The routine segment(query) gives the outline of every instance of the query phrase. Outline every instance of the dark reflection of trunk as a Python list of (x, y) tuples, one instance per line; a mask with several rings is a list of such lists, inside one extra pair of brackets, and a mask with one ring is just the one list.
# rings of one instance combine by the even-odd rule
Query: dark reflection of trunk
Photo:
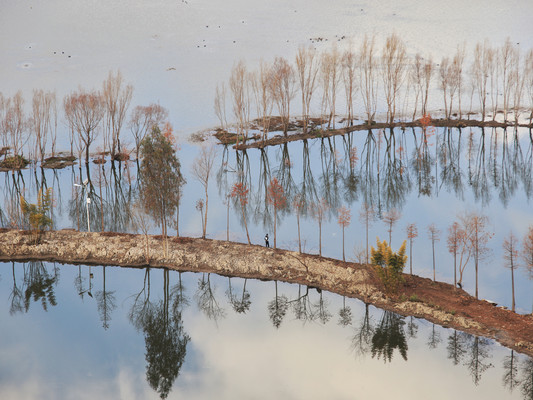
[(453, 330), (455, 331), (449, 335), (448, 340), (447, 351), (448, 355), (448, 359), (452, 360), (453, 365), (457, 365), (462, 362), (466, 354), (467, 349), (466, 348), (467, 343), (468, 335), (462, 332), (458, 332), (457, 330)]
[(379, 359), (382, 358), (384, 362), (391, 362), (393, 357), (394, 350), (397, 349), (404, 360), (407, 360), (407, 353), (408, 347), (403, 325), (405, 324), (404, 317), (390, 311), (384, 310), (380, 323), (376, 328), (375, 332), (372, 338), (372, 346), (371, 353), (373, 358), (375, 357)]
[(246, 289), (246, 285), (247, 281), (246, 277), (244, 280), (242, 292), (234, 293), (231, 282), (231, 277), (228, 277), (228, 289), (226, 292), (229, 301), (233, 308), (236, 313), (246, 313), (249, 309), (251, 305), (250, 297), (250, 293)]
[(78, 294), (83, 301), (83, 299), (85, 294), (87, 294), (91, 297), (93, 297), (92, 292), (92, 281), (93, 275), (91, 271), (92, 267), (90, 266), (88, 267), (89, 275), (89, 286), (85, 288), (84, 284), (86, 280), (86, 278), (82, 276), (82, 267), (78, 265), (78, 275), (75, 277), (74, 282), (75, 287), (77, 290)]
[(260, 149), (259, 180), (257, 186), (257, 191), (255, 192), (254, 219), (257, 223), (267, 226), (271, 224), (272, 218), (268, 205), (267, 198), (267, 193), (268, 187), (271, 177), (271, 173), (267, 151), (264, 149)]
[(168, 396), (185, 360), (186, 354), (186, 348), (190, 338), (184, 330), (181, 311), (181, 307), (174, 304), (170, 313), (170, 306), (172, 295), (169, 289), (169, 271), (164, 269), (164, 299), (146, 310), (142, 319), (142, 329), (144, 333), (146, 348), (145, 358), (147, 363), (146, 377), (149, 384), (164, 400)]
[(410, 339), (411, 338), (415, 338), (417, 337), (418, 329), (419, 328), (414, 317), (412, 316), (410, 316), (407, 325), (407, 333)]
[(306, 322), (307, 321), (313, 321), (314, 317), (313, 307), (310, 301), (309, 294), (309, 288), (310, 287), (306, 286), (306, 290), (304, 294), (302, 294), (302, 285), (298, 285), (298, 297), (290, 302), (296, 319)]
[(24, 271), (24, 278), (25, 294), (24, 299), (25, 311), (28, 312), (31, 300), (35, 302), (40, 302), (44, 310), (47, 311), (49, 305), (53, 306), (57, 305), (54, 289), (54, 284), (57, 284), (59, 276), (58, 276), (57, 272), (53, 275), (49, 273), (47, 269), (41, 261), (32, 261), (27, 263), (27, 267)]
[(342, 136), (342, 137), (345, 150), (344, 165), (345, 174), (343, 178), (344, 180), (344, 195), (345, 201), (349, 204), (351, 204), (358, 199), (359, 192), (360, 178), (355, 169), (358, 161), (357, 148), (353, 144), (353, 132)]
[[(464, 199), (464, 191), (463, 174), (461, 170), (461, 154), (462, 132), (461, 128), (454, 132), (451, 128), (446, 128), (445, 138), (440, 143), (440, 147), (439, 156), (441, 168), (440, 179), (441, 177), (441, 185), (444, 185), (448, 190), (452, 192), (460, 199)], [(457, 135), (452, 135), (457, 132)]]
[(435, 182), (435, 178), (432, 172), (432, 166), (434, 162), (430, 152), (430, 145), (429, 141), (431, 135), (424, 130), (422, 130), (420, 140), (414, 133), (415, 143), (415, 148), (413, 152), (413, 156), (411, 161), (411, 165), (416, 175), (417, 181), (418, 194), (425, 196), (432, 196), (433, 192), (433, 187)]
[(110, 291), (106, 289), (106, 267), (104, 266), (102, 267), (103, 277), (103, 289), (95, 293), (97, 304), (98, 311), (101, 319), (103, 328), (106, 330), (109, 328), (109, 322), (111, 319), (111, 313), (115, 310), (116, 306), (116, 301), (114, 291)]
[(134, 296), (134, 300), (130, 309), (129, 316), (130, 321), (137, 329), (141, 329), (145, 324), (147, 320), (148, 315), (153, 312), (154, 305), (150, 299), (150, 277), (151, 270), (148, 266), (145, 270), (145, 274), (143, 282), (143, 286), (141, 290)]
[(474, 141), (473, 132), (470, 132), (469, 145), (469, 177), (470, 183), (473, 189), (476, 200), (481, 201), (483, 205), (489, 204), (491, 198), (489, 188), (488, 175), (486, 165), (485, 130), (481, 127), (481, 134), (479, 139), (479, 143), (476, 148)]
[(332, 145), (331, 138), (321, 138), (321, 156), (322, 174), (320, 178), (320, 185), (321, 193), (320, 198), (325, 199), (330, 211), (336, 210), (340, 205), (339, 183), (342, 182), (340, 171), (338, 167), (339, 161), (339, 156), (336, 151), (336, 150)]
[(346, 326), (351, 325), (353, 316), (352, 317), (352, 312), (350, 307), (346, 305), (346, 298), (347, 297), (343, 296), (343, 305), (341, 309), (339, 311), (339, 319), (338, 324), (341, 326)]
[(503, 371), (504, 369), (503, 382), (504, 386), (511, 392), (512, 392), (520, 382), (518, 378), (518, 357), (515, 355), (514, 350), (511, 350), (511, 354), (505, 357), (503, 361)]
[(302, 204), (302, 214), (306, 214), (308, 209), (309, 205), (316, 201), (318, 197), (315, 180), (313, 175), (309, 151), (309, 144), (307, 140), (304, 140), (302, 144), (303, 169), (302, 174), (302, 181), (300, 185), (300, 189), (299, 193)]
[(383, 203), (387, 209), (397, 208), (401, 208), (405, 202), (406, 195), (410, 191), (411, 185), (407, 171), (406, 165), (404, 165), (400, 156), (401, 152), (398, 152), (399, 148), (396, 148), (396, 143), (395, 134), (392, 128), (391, 128), (389, 137), (387, 138), (386, 133), (384, 136), (386, 140), (387, 146), (384, 156), (385, 157), (382, 174), (383, 178), (382, 182), (383, 188), (383, 192), (385, 197)]
[(327, 307), (327, 302), (323, 295), (322, 291), (320, 289), (319, 295), (319, 299), (315, 306), (317, 310), (317, 318), (321, 323), (325, 325), (328, 322), (332, 315), (329, 311)]
[(15, 266), (15, 262), (12, 262), (12, 271), (13, 285), (12, 290), (10, 296), (10, 316), (20, 312), (24, 311), (24, 297), (22, 292), (23, 288), (18, 286), (16, 281)]
[(372, 339), (375, 331), (369, 311), (369, 304), (365, 303), (365, 313), (356, 327), (353, 335), (351, 341), (351, 347), (355, 354), (359, 356), (363, 356), (369, 353), (372, 348)]
[(432, 323), (432, 329), (429, 335), (427, 343), (426, 343), (429, 349), (434, 349), (438, 347), (442, 340), (441, 337), (440, 332), (439, 332), (435, 329), (435, 325), (436, 324)]
[(523, 398), (529, 400), (533, 399), (533, 358), (527, 356), (526, 359), (522, 360), (520, 367), (521, 373), (520, 377), (521, 391)]
[(204, 272), (198, 282), (198, 288), (194, 296), (197, 302), (198, 308), (210, 319), (214, 320), (215, 324), (219, 319), (224, 317), (225, 315), (224, 309), (220, 306), (216, 299), (215, 294), (215, 289), (217, 288), (212, 288), (210, 278), (210, 273), (206, 274)]
[(364, 146), (361, 152), (360, 168), (361, 184), (361, 188), (364, 200), (364, 202), (370, 205), (375, 205), (378, 213), (380, 209), (379, 188), (374, 170), (379, 171), (379, 167), (376, 163), (376, 150), (377, 152), (376, 139), (371, 129), (369, 130), (366, 137)]
[(479, 385), (483, 373), (488, 369), (493, 367), (493, 365), (487, 361), (491, 356), (489, 350), (490, 343), (487, 339), (469, 335), (469, 339), (467, 345), (467, 351), (465, 364), (467, 367), (475, 385)]
[(268, 308), (269, 316), (272, 322), (274, 327), (278, 329), (282, 322), (282, 321), (285, 316), (289, 305), (287, 297), (284, 295), (278, 295), (277, 281), (274, 281), (275, 285), (275, 296), (273, 300), (268, 303)]

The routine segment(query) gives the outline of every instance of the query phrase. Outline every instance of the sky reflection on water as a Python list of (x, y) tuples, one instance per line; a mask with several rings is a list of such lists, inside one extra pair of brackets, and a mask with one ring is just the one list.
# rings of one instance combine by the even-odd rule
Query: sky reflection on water
[[(105, 267), (105, 293), (116, 301), (104, 321), (101, 304), (104, 287), (104, 267), (44, 264), (40, 269), (41, 275), (58, 278), (52, 286), (57, 304), (43, 309), (42, 298), (32, 299), (21, 310), (10, 315), (13, 286), (13, 267), (17, 286), (25, 297), (30, 281), (30, 263), (1, 263), (0, 286), (4, 306), (0, 313), (2, 329), (0, 397), (13, 399), (41, 398), (158, 398), (158, 394), (147, 382), (147, 367), (165, 374), (147, 354), (147, 315), (139, 325), (140, 307), (132, 308), (136, 300), (149, 305), (151, 316), (168, 307), (167, 319), (179, 327), (177, 335), (186, 341), (174, 341), (174, 345), (184, 344), (185, 356), (177, 378), (170, 380), (171, 389), (168, 398), (332, 398), (388, 398), (392, 390), (400, 398), (485, 398), (489, 399), (522, 398), (523, 379), (533, 372), (532, 359), (514, 353), (516, 387), (511, 394), (503, 381), (511, 351), (483, 338), (478, 338), (411, 318), (405, 318), (371, 307), (366, 307), (362, 302), (289, 284), (222, 277), (210, 274), (166, 272), (159, 269), (146, 270)], [(242, 294), (245, 283), (251, 305), (246, 313), (237, 313), (229, 300), (228, 291), (230, 282), (233, 295)], [(269, 306), (276, 298), (276, 285), (278, 300), (285, 298), (289, 305), (279, 327), (275, 328)], [(296, 309), (297, 299), (307, 293), (308, 320), (297, 319)], [(351, 324), (339, 324), (339, 311), (344, 307), (350, 308)], [(465, 352), (456, 351), (456, 366), (451, 346), (453, 337)], [(93, 297), (79, 291), (79, 276), (86, 291), (91, 286)], [(209, 287), (211, 304), (199, 300)], [(177, 290), (181, 278), (183, 292)]]

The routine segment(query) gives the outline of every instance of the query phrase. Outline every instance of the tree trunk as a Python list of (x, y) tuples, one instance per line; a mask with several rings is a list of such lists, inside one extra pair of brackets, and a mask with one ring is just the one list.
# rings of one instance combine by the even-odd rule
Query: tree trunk
[(297, 219), (298, 237), (298, 241), (299, 251), (300, 255), (302, 253), (301, 246), (300, 226), (299, 210), (297, 210)]
[(276, 236), (277, 218), (277, 209), (278, 208), (274, 207), (274, 249), (276, 249)]

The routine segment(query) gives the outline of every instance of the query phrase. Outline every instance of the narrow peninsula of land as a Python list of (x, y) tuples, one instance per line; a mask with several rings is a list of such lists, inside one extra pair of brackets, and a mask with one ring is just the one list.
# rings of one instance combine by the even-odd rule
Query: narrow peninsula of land
[(533, 356), (533, 315), (521, 315), (475, 298), (451, 285), (405, 274), (405, 283), (398, 294), (393, 297), (386, 295), (372, 266), (353, 263), (290, 251), (232, 242), (187, 238), (167, 238), (168, 250), (164, 252), (164, 242), (161, 237), (130, 234), (107, 233), (90, 233), (67, 230), (45, 232), (38, 243), (34, 245), (34, 238), (28, 231), (0, 229), (0, 261), (44, 260), (64, 263), (110, 265), (129, 267), (160, 267), (183, 271), (211, 272), (223, 275), (282, 281), (307, 285), (361, 300), (367, 303), (404, 315), (419, 317), (444, 326), (491, 338), (512, 349)]

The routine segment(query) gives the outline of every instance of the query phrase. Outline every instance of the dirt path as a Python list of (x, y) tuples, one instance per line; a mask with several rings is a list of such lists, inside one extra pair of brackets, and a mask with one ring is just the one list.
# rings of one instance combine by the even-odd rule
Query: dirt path
[(231, 242), (185, 238), (168, 238), (168, 255), (164, 256), (163, 241), (160, 237), (128, 234), (77, 232), (73, 230), (46, 232), (38, 245), (32, 244), (30, 235), (26, 231), (0, 229), (0, 260), (41, 260), (65, 263), (75, 263), (137, 267), (164, 267), (176, 270), (217, 273), (223, 275), (276, 280), (307, 285), (350, 297), (356, 298), (384, 309), (429, 320), (440, 325), (491, 338), (512, 349), (533, 356), (533, 315), (520, 315), (475, 298), (451, 285), (415, 276), (406, 275), (406, 282), (398, 296), (394, 298), (385, 295), (372, 267), (289, 251), (269, 249), (259, 246)]

